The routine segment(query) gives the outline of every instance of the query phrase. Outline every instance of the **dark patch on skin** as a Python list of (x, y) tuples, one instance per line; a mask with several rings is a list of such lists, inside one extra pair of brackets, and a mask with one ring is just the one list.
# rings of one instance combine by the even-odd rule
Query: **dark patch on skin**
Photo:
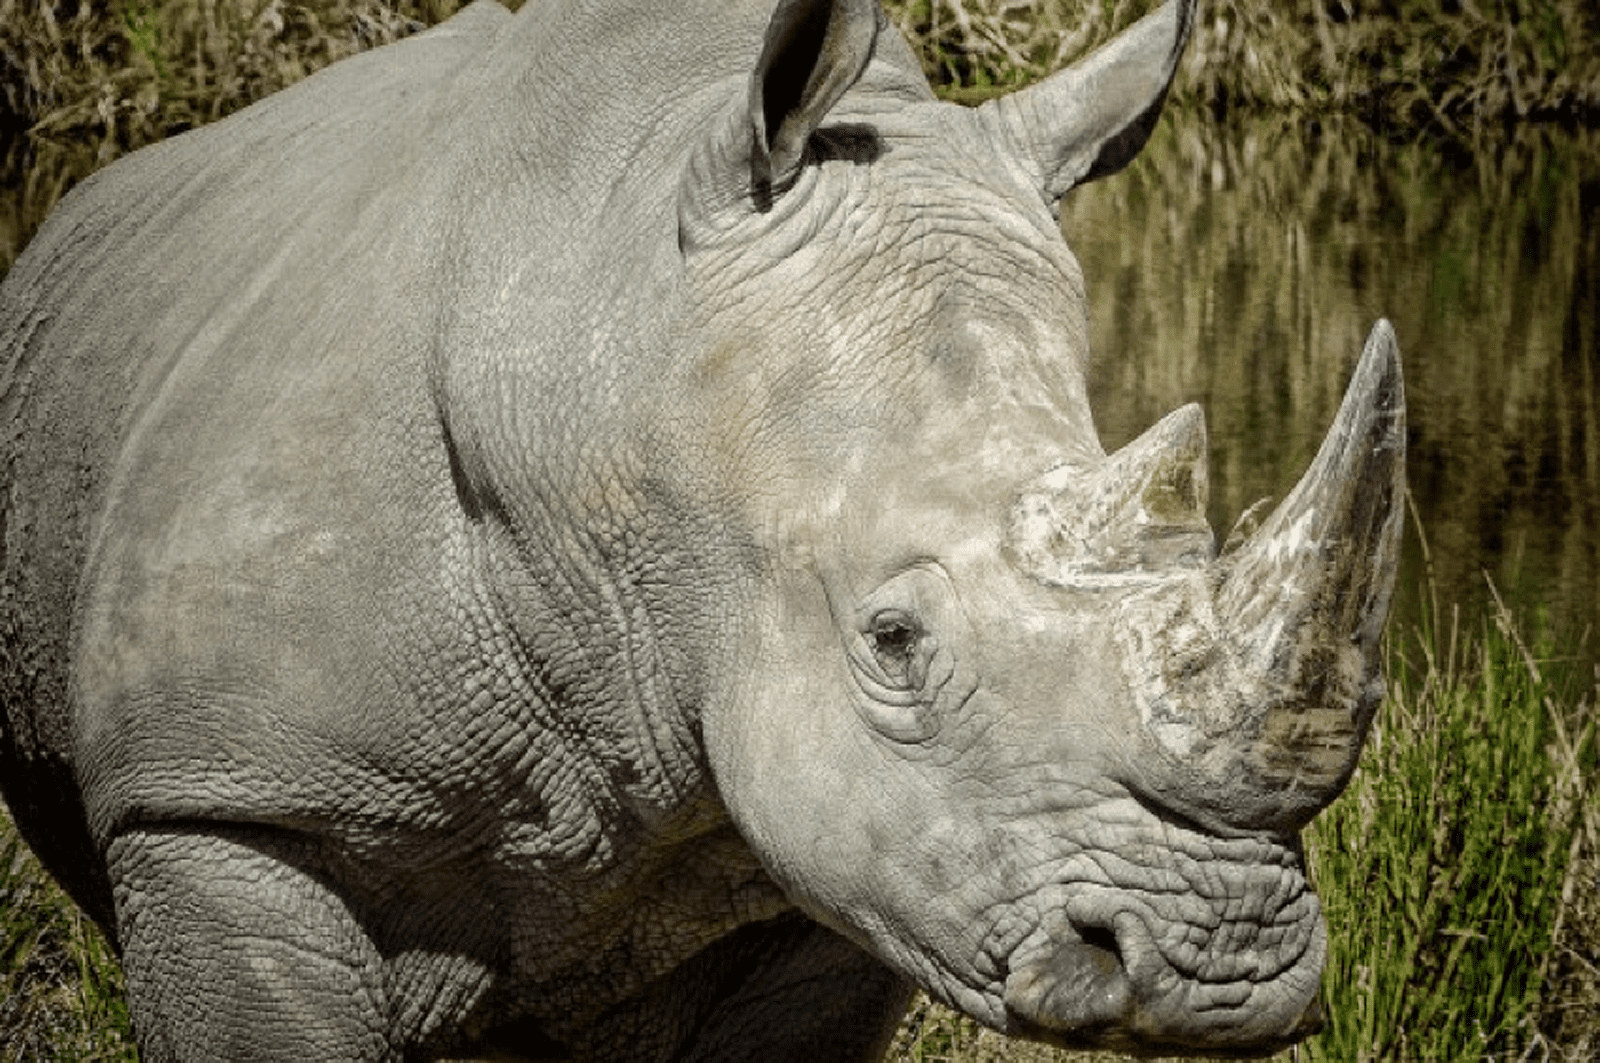
[(818, 130), (811, 140), (810, 145), (814, 158), (820, 161), (845, 161), (858, 165), (869, 165), (878, 161), (885, 154), (885, 145), (877, 129), (869, 125), (856, 123), (841, 123)]
[[(875, 128), (867, 125), (850, 123), (836, 125), (817, 131), (807, 143), (806, 150), (814, 163), (838, 161), (859, 165), (870, 165), (878, 161), (885, 153), (884, 141)], [(784, 189), (776, 188), (770, 178), (764, 178), (758, 175), (753, 181), (751, 193), (753, 206), (760, 213), (770, 213), (778, 195)]]
[(927, 360), (956, 396), (971, 394), (979, 384), (980, 368), (985, 353), (981, 344), (967, 327), (974, 322), (993, 321), (993, 309), (987, 314), (969, 292), (947, 280), (941, 282), (946, 289), (938, 295), (931, 334), (936, 339), (926, 348)]
[(972, 345), (953, 340), (947, 330), (940, 330), (935, 334), (939, 337), (927, 349), (928, 361), (948, 383), (952, 389), (960, 392), (969, 390), (975, 381), (977, 355)]

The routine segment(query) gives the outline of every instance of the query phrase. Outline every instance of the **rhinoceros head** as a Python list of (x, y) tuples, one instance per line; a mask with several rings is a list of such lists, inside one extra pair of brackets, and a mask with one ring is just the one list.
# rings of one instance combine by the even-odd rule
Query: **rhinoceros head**
[(1112, 455), (1099, 446), (1086, 399), (1087, 328), (1082, 278), (1052, 216), (1062, 194), (1129, 161), (1153, 126), (1188, 31), (1192, 5), (1173, 1), (1070, 71), (975, 111), (933, 101), (871, 2), (782, 4), (747, 92), (742, 85), (689, 162), (679, 202), (681, 248), (706, 339), (697, 378), (711, 440), (705, 460), (724, 469), (752, 546), (746, 611), (730, 614), (722, 640), (722, 694), (704, 710), (703, 732), (722, 798), (767, 869), (802, 907), (955, 1005), (1000, 1029), (1057, 1041), (1137, 1049), (1259, 1050), (1312, 1031), (1326, 935), (1301, 859), (1296, 832), (1345, 786), (1382, 689), (1377, 648), (1395, 574), (1403, 479), (1403, 404), (1397, 352), (1387, 324), (1374, 330), (1336, 423), (1303, 482), (1258, 528), (1218, 552), (1206, 518), (1206, 436), (1198, 408), (1182, 408)]

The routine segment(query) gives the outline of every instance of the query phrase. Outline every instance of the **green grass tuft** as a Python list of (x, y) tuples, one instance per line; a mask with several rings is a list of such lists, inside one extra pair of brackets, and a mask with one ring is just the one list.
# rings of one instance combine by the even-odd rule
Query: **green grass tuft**
[(1314, 876), (1333, 930), (1323, 996), (1329, 1026), (1308, 1044), (1310, 1058), (1319, 1060), (1513, 1058), (1533, 1049), (1584, 1059), (1597, 1031), (1559, 1030), (1558, 1013), (1583, 992), (1579, 973), (1557, 965), (1562, 954), (1596, 956), (1595, 927), (1574, 924), (1574, 900), (1594, 888), (1597, 773), (1595, 692), (1580, 698), (1551, 673), (1552, 643), (1528, 646), (1503, 610), (1468, 639), (1453, 612), (1447, 629), (1424, 630), (1389, 642), (1391, 690), (1349, 790), (1306, 833)]
[(120, 967), (103, 935), (70, 901), (21, 842), (4, 807), (0, 805), (0, 1060), (110, 1061), (135, 1059)]

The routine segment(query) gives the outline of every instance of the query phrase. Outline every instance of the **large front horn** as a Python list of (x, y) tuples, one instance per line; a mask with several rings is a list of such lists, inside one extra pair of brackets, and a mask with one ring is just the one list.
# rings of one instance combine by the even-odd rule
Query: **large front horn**
[[(1218, 594), (1218, 613), (1235, 629), (1257, 633), (1254, 655), (1263, 663), (1285, 664), (1315, 654), (1320, 646), (1342, 644), (1364, 662), (1364, 680), (1375, 674), (1377, 645), (1387, 616), (1397, 570), (1404, 493), (1405, 409), (1400, 365), (1394, 332), (1386, 320), (1373, 328), (1334, 425), (1312, 464), (1293, 491), (1248, 540), (1222, 561), (1226, 574)], [(1296, 621), (1288, 631), (1282, 629), (1291, 616)]]
[(1405, 415), (1400, 363), (1392, 327), (1379, 321), (1368, 341), (1335, 422), (1310, 468), (1291, 494), (1244, 543), (1212, 564), (1206, 579), (1178, 578), (1126, 597), (1119, 605), (1115, 627), (1128, 681), (1159, 764), (1141, 777), (1156, 799), (1204, 820), (1245, 829), (1292, 829), (1304, 824), (1339, 793), (1349, 778), (1383, 688), (1379, 643), (1397, 573), (1404, 497)]

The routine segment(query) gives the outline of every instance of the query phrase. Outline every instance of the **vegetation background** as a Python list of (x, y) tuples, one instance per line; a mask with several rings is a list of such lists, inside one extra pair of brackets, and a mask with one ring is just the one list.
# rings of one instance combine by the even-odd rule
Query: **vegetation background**
[[(1521, 629), (1503, 607), (1472, 617), (1435, 600), (1418, 628), (1390, 634), (1391, 693), (1350, 791), (1307, 832), (1308, 851), (1334, 936), (1324, 992), (1330, 1027), (1296, 1054), (1312, 1059), (1591, 1059), (1600, 1054), (1600, 773), (1596, 731), (1600, 680), (1561, 665), (1562, 633)], [(440, 22), (460, 5), (451, 0), (0, 0), (0, 272), (9, 266), (41, 220), (74, 182), (129, 151), (224, 116), (338, 59)], [(1600, 117), (1600, 5), (1591, 0), (1207, 0), (1171, 99), (1181, 123), (1219, 122), (1259, 113), (1362, 122), (1392, 140), (1492, 141), (1517, 122), (1593, 126)], [(105, 941), (69, 904), (0, 817), (0, 1060), (133, 1058), (119, 971)], [(1153, 0), (887, 0), (945, 95), (968, 102), (1035, 79), (1089, 49), (1153, 6)], [(922, 999), (902, 1027), (895, 1058), (958, 1061), (1062, 1059), (1047, 1049), (1011, 1044)]]

